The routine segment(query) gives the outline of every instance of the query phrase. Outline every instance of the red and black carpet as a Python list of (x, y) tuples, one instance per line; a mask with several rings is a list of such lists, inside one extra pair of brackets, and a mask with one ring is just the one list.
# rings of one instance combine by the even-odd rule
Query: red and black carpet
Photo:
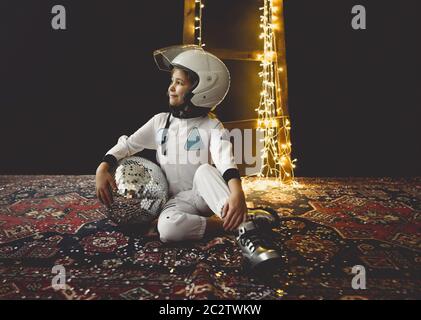
[[(276, 229), (277, 240), (286, 263), (279, 274), (275, 274), (271, 282), (250, 276), (243, 268), (243, 258), (231, 235), (192, 243), (164, 244), (157, 238), (143, 238), (137, 234), (124, 232), (104, 216), (104, 209), (95, 197), (94, 176), (0, 176), (0, 299), (421, 299), (421, 293), (421, 179), (331, 179), (297, 178), (298, 185), (294, 187), (277, 187), (271, 182), (257, 182), (250, 178), (243, 183), (250, 205), (273, 207), (283, 219), (280, 227)], [(356, 265), (364, 266), (366, 271), (366, 289), (353, 289), (351, 284), (354, 276), (351, 268)], [(51, 286), (54, 275), (52, 268), (56, 265), (64, 265), (66, 274), (66, 287), (57, 291)]]

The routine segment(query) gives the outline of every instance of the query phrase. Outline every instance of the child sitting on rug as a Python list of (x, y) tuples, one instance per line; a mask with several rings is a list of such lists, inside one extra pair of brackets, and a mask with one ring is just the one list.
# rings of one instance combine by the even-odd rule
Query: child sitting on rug
[[(96, 173), (96, 189), (99, 200), (109, 207), (113, 201), (110, 189), (116, 188), (114, 179), (110, 173), (120, 160), (146, 148), (157, 150), (157, 159), (166, 176), (169, 185), (170, 199), (164, 206), (157, 222), (157, 229), (161, 241), (168, 242), (197, 239), (227, 231), (235, 231), (249, 216), (242, 187), (239, 172), (232, 153), (232, 145), (222, 123), (211, 113), (225, 98), (230, 86), (230, 74), (224, 62), (195, 44), (165, 48), (154, 52), (155, 61), (160, 70), (171, 71), (171, 82), (168, 91), (170, 111), (156, 115), (129, 137), (122, 136), (116, 145), (107, 152)], [(247, 236), (255, 233), (255, 226), (244, 225), (237, 240), (245, 253), (250, 257), (257, 252), (255, 262), (264, 259), (272, 259), (274, 254), (262, 254), (261, 244), (256, 242), (256, 238)], [(261, 215), (270, 216), (273, 221), (273, 214), (263, 210), (253, 210), (254, 216)], [(195, 155), (200, 161), (190, 161)], [(216, 167), (209, 164), (213, 161)]]

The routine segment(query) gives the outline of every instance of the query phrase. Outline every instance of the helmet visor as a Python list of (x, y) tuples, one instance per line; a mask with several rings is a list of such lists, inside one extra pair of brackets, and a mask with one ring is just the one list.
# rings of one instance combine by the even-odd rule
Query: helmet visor
[(167, 47), (166, 48), (155, 50), (153, 54), (155, 62), (160, 70), (166, 71), (170, 71), (174, 67), (172, 62), (177, 56), (185, 51), (192, 50), (197, 50), (204, 51), (201, 46), (195, 45), (179, 45), (175, 46)]

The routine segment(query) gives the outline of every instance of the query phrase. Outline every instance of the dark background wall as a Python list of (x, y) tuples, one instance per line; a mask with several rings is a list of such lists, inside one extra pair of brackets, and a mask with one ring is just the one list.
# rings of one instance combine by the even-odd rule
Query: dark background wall
[[(421, 101), (421, 47), (420, 43), (421, 21), (418, 15), (421, 9), (421, 2), (412, 0), (394, 1), (381, 1), (377, 0), (359, 1), (344, 0), (336, 1), (300, 1), (287, 1), (286, 22), (289, 89), (289, 103), (293, 126), (292, 137), (301, 169), (297, 172), (304, 175), (375, 176), (420, 175), (420, 128), (419, 124)], [(367, 10), (367, 31), (354, 31), (350, 26), (350, 8), (355, 4), (364, 4)]]
[[(156, 113), (167, 110), (166, 90), (169, 75), (157, 71), (152, 58), (152, 50), (182, 42), (183, 0), (149, 1), (120, 0), (104, 1), (60, 1), (1, 0), (0, 5), (0, 139), (1, 146), (0, 174), (41, 174), (45, 173), (92, 174), (103, 155), (122, 134), (130, 134)], [(395, 3), (378, 0), (362, 1), (340, 0), (285, 0), (285, 14), (289, 93), (289, 110), (292, 122), (293, 157), (299, 159), (296, 176), (420, 176), (419, 111), (421, 100), (420, 23), (418, 17), (421, 7), (417, 0), (403, 0)], [(261, 43), (258, 39), (259, 0), (213, 0), (205, 1), (204, 38), (208, 47), (222, 47), (240, 50), (257, 50)], [(258, 103), (259, 82), (256, 77), (259, 67), (257, 62), (226, 61), (232, 75), (232, 88), (225, 102), (219, 108), (218, 115), (222, 121), (249, 119)], [(367, 31), (356, 31), (351, 28), (351, 7), (361, 3), (367, 7)], [(51, 28), (51, 7), (56, 4), (65, 5), (67, 12), (67, 31), (56, 31)]]

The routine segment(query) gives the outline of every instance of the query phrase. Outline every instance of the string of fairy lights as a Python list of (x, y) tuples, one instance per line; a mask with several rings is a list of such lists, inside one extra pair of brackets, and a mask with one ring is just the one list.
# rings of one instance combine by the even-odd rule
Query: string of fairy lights
[(202, 0), (195, 0), (195, 14), (196, 12), (195, 19), (195, 38), (199, 46), (204, 47), (205, 45), (202, 40), (202, 22), (203, 10), (205, 6)]
[(283, 112), (281, 105), (281, 96), (280, 73), (284, 71), (282, 67), (278, 67), (278, 53), (276, 45), (275, 30), (280, 27), (275, 23), (279, 19), (278, 14), (280, 7), (274, 5), (273, 0), (263, 0), (264, 4), (260, 9), (262, 13), (260, 17), (260, 26), (262, 30), (259, 38), (263, 40), (264, 53), (259, 55), (260, 65), (262, 68), (258, 75), (262, 80), (262, 89), (260, 93), (260, 101), (259, 106), (255, 110), (258, 114), (257, 130), (263, 132), (263, 139), (259, 142), (263, 142), (263, 148), (261, 151), (262, 165), (258, 177), (275, 177), (283, 181), (291, 181), (294, 177), (294, 170), (297, 159), (291, 160), (290, 122)]
[[(264, 143), (261, 152), (262, 165), (257, 177), (274, 177), (282, 182), (289, 182), (294, 180), (294, 170), (297, 159), (291, 160), (291, 147), (290, 136), (291, 124), (288, 118), (284, 116), (281, 104), (281, 90), (280, 73), (284, 72), (283, 68), (278, 66), (278, 53), (276, 45), (275, 30), (280, 26), (276, 23), (279, 19), (279, 11), (282, 6), (281, 0), (263, 0), (263, 7), (259, 8), (262, 13), (260, 17), (260, 26), (262, 30), (259, 38), (263, 40), (263, 53), (258, 56), (262, 69), (258, 75), (262, 80), (262, 89), (260, 93), (260, 100), (259, 105), (255, 110), (258, 114), (257, 130), (263, 132), (263, 138), (259, 141)], [(205, 46), (202, 35), (202, 21), (204, 5), (203, 0), (195, 0), (195, 17), (194, 21), (195, 37), (195, 43), (202, 47)], [(276, 6), (273, 1), (277, 2)]]

